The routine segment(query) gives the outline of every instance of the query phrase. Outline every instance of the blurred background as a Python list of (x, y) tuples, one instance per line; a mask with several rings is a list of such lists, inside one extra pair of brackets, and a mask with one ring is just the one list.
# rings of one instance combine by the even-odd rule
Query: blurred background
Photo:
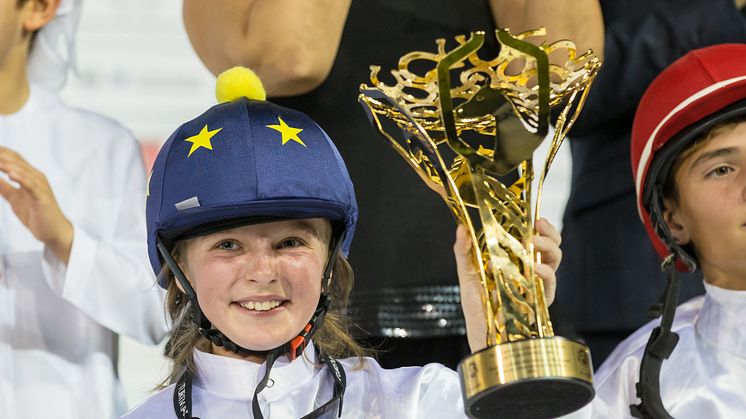
[[(148, 171), (155, 155), (160, 146), (179, 125), (201, 113), (214, 103), (214, 78), (204, 67), (192, 50), (182, 23), (180, 0), (97, 0), (84, 2), (77, 38), (77, 74), (71, 74), (61, 95), (68, 104), (97, 111), (115, 119), (130, 129), (141, 143)], [(120, 337), (119, 372), (125, 387), (129, 406), (133, 407), (148, 396), (165, 376), (169, 368), (163, 355), (163, 343), (156, 347), (145, 346), (126, 337)]]
[[(159, 147), (180, 124), (196, 116), (214, 104), (214, 77), (207, 71), (191, 48), (182, 22), (181, 11), (181, 0), (97, 0), (84, 2), (82, 15), (77, 37), (77, 72), (70, 77), (61, 95), (68, 104), (96, 111), (115, 119), (130, 129), (142, 144), (143, 154), (148, 170)], [(164, 344), (154, 347), (144, 346), (125, 337), (120, 337), (119, 373), (125, 388), (129, 406), (133, 407), (151, 394), (168, 372), (168, 363), (162, 355)], [(544, 216), (561, 228), (563, 210), (568, 196), (571, 171), (569, 145), (565, 144), (557, 157), (546, 185), (542, 207)], [(547, 149), (548, 140), (535, 155), (542, 162)], [(361, 74), (360, 78), (363, 82), (367, 74)], [(399, 159), (392, 150), (392, 159)]]

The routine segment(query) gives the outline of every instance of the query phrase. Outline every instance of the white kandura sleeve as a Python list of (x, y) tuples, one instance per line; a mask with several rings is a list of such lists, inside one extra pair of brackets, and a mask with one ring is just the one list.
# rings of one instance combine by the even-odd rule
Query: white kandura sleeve
[(99, 147), (86, 162), (88, 173), (82, 174), (76, 185), (86, 188), (79, 196), (73, 216), (65, 213), (74, 225), (74, 238), (67, 268), (47, 247), (44, 251), (43, 268), (46, 279), (53, 291), (88, 315), (99, 324), (116, 333), (125, 335), (144, 343), (155, 344), (162, 340), (168, 329), (164, 308), (165, 293), (156, 283), (147, 255), (145, 216), (146, 182), (143, 163), (138, 144), (126, 130), (120, 129), (120, 133), (103, 147)]

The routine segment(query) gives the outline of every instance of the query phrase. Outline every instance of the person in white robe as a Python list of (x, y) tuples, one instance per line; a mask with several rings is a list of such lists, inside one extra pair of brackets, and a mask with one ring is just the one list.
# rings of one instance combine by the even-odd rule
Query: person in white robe
[(138, 145), (130, 132), (108, 118), (65, 105), (55, 91), (63, 85), (71, 61), (72, 41), (81, 6), (79, 0), (0, 0), (0, 415), (23, 419), (50, 417), (69, 419), (117, 418), (127, 407), (117, 371), (117, 335), (125, 335), (147, 344), (160, 342), (168, 330), (163, 307), (163, 295), (148, 267), (144, 224), (145, 172)]

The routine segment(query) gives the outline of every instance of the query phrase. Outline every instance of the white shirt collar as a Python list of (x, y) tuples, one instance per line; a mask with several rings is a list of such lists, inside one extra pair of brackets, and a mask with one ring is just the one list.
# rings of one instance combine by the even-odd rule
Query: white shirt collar
[[(264, 377), (266, 363), (259, 364), (248, 361), (202, 352), (195, 348), (194, 357), (197, 373), (194, 379), (194, 385), (221, 397), (248, 400), (252, 399), (257, 383)], [(292, 362), (285, 356), (278, 358), (274, 364), (270, 373), (271, 381), (261, 393), (269, 402), (281, 397), (288, 392), (313, 378), (318, 369), (310, 360), (315, 360), (316, 356), (313, 345), (309, 344), (305, 350), (303, 355)]]
[(696, 329), (698, 334), (711, 343), (725, 351), (730, 352), (742, 357), (746, 357), (746, 309), (746, 291), (725, 289), (705, 282), (706, 297), (702, 308), (696, 321)]

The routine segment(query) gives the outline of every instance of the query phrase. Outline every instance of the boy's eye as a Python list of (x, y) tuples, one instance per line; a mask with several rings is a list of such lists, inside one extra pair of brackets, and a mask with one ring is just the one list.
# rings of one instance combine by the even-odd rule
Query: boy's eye
[(708, 175), (717, 177), (726, 175), (733, 171), (733, 169), (729, 166), (719, 166), (709, 172)]

